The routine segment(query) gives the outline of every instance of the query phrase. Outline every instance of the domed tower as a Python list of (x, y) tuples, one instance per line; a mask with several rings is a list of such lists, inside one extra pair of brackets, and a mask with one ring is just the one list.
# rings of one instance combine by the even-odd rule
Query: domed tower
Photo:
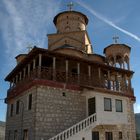
[(130, 54), (131, 48), (128, 46), (124, 44), (111, 44), (111, 45), (107, 47), (104, 49), (104, 53), (106, 57), (107, 63), (112, 66), (124, 69), (130, 70), (129, 60), (130, 58)]
[(57, 31), (57, 33), (55, 34), (49, 34), (48, 37), (48, 49), (51, 50), (55, 51), (61, 48), (67, 48), (74, 49), (87, 53), (92, 53), (92, 49), (89, 37), (88, 38), (88, 34), (86, 30), (86, 27), (88, 23), (88, 19), (87, 16), (82, 13), (75, 11), (71, 11), (65, 11), (56, 15), (53, 21), (56, 27)]

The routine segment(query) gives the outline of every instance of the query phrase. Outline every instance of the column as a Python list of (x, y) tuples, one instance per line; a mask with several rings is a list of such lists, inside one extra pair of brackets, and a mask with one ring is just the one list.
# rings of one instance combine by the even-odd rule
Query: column
[(127, 69), (130, 70), (130, 64), (128, 59), (127, 64)]
[(21, 82), (22, 76), (22, 72), (20, 72), (20, 78), (19, 78)]
[(124, 56), (122, 59), (123, 65), (123, 69), (125, 69), (125, 65)]
[(28, 64), (28, 76), (30, 76), (30, 64)]
[(38, 71), (38, 76), (40, 79), (41, 75), (41, 71), (42, 61), (42, 54), (39, 54), (39, 63), (38, 68), (39, 66)]
[(98, 72), (99, 82), (99, 86), (101, 86), (101, 69), (102, 68), (98, 67)]
[(91, 85), (91, 67), (92, 66), (88, 65), (88, 77), (89, 85)]
[(33, 63), (33, 71), (35, 68), (36, 64), (36, 60), (34, 58)]
[(23, 78), (25, 78), (26, 74), (26, 68), (24, 68), (23, 71)]
[(53, 57), (53, 80), (56, 80), (56, 57)]
[(16, 75), (16, 85), (18, 81), (18, 75)]
[(108, 89), (111, 89), (111, 85), (110, 81), (111, 79), (110, 75), (110, 71), (108, 71)]
[(116, 79), (116, 84), (115, 84), (117, 92), (118, 90), (119, 92), (119, 84), (118, 77), (118, 73), (117, 71), (116, 77), (115, 81)]
[(116, 67), (116, 56), (114, 56), (114, 67)]
[(80, 63), (77, 63), (77, 69), (78, 79), (78, 83), (80, 83)]
[(39, 67), (43, 66), (42, 65), (42, 54), (39, 54)]
[(68, 80), (68, 60), (64, 61), (66, 62), (66, 83)]

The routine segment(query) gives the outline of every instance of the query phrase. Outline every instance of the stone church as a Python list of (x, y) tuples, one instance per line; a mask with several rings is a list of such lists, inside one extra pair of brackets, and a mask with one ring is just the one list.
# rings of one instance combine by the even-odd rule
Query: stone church
[(135, 127), (135, 123), (133, 105), (135, 101), (134, 91), (131, 85), (131, 80), (134, 72), (130, 68), (129, 61), (130, 63), (130, 55), (131, 49), (129, 45), (115, 43), (105, 47), (103, 51), (103, 55), (96, 54), (93, 50), (86, 28), (88, 23), (88, 17), (81, 12), (69, 10), (71, 11), (65, 11), (55, 16), (53, 21), (58, 32), (52, 34), (48, 34), (48, 49), (40, 48), (35, 46), (28, 54), (20, 54), (16, 56), (17, 64), (13, 70), (6, 76), (5, 80), (9, 82), (10, 86), (7, 92), (7, 97), (5, 101), (7, 105), (6, 132), (6, 140), (136, 140)]

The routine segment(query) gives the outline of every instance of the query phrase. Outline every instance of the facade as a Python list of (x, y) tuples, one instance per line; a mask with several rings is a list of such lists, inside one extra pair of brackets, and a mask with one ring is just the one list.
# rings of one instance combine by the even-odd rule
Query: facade
[(19, 139), (28, 140), (94, 140), (136, 140), (135, 119), (133, 108), (133, 105), (135, 101), (134, 91), (131, 85), (131, 80), (133, 75), (133, 71), (131, 71), (129, 63), (131, 49), (128, 45), (122, 44), (111, 44), (104, 49), (104, 56), (94, 53), (86, 27), (88, 23), (88, 18), (82, 13), (75, 11), (65, 11), (55, 16), (54, 23), (57, 29), (57, 33), (51, 34), (48, 35), (48, 49), (35, 47), (27, 54), (21, 54), (16, 57), (17, 61), (17, 65), (7, 76), (5, 80), (9, 82), (10, 84), (5, 101), (7, 106), (6, 140), (15, 140)]
[(5, 140), (5, 122), (0, 121), (0, 140)]

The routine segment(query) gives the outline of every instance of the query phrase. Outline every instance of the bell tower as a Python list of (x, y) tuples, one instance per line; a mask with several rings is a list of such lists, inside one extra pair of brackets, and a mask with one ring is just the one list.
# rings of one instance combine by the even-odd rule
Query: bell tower
[(49, 34), (48, 37), (48, 49), (51, 50), (55, 51), (63, 47), (64, 48), (71, 48), (87, 53), (92, 53), (92, 48), (88, 34), (86, 30), (86, 27), (88, 23), (88, 19), (87, 16), (82, 13), (76, 11), (72, 11), (72, 10), (71, 6), (69, 11), (65, 11), (55, 16), (53, 21), (56, 27), (57, 31), (57, 33), (53, 34)]

